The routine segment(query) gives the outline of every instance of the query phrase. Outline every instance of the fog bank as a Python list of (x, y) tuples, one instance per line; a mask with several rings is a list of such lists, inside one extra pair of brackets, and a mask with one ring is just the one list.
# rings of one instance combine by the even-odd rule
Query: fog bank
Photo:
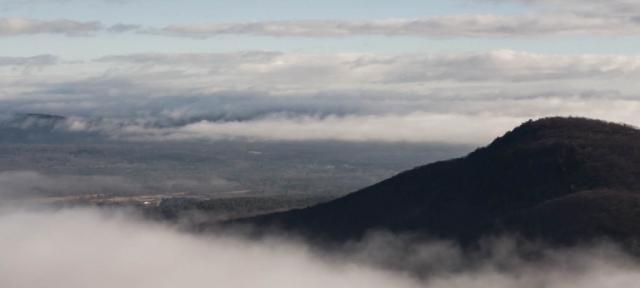
[[(374, 236), (364, 242), (346, 245), (343, 253), (321, 253), (300, 243), (278, 239), (252, 241), (226, 235), (194, 235), (166, 226), (141, 220), (126, 212), (101, 211), (86, 209), (46, 210), (22, 210), (2, 211), (0, 218), (0, 287), (66, 287), (310, 287), (498, 287), (631, 287), (640, 281), (640, 269), (630, 258), (610, 247), (598, 247), (544, 252), (545, 256), (534, 263), (519, 258), (511, 249), (509, 241), (494, 241), (485, 259), (473, 265), (465, 265), (466, 257), (453, 245), (445, 243), (411, 243), (405, 238), (388, 234)], [(419, 279), (398, 269), (385, 269), (373, 263), (394, 263), (403, 266), (424, 269), (427, 276)]]

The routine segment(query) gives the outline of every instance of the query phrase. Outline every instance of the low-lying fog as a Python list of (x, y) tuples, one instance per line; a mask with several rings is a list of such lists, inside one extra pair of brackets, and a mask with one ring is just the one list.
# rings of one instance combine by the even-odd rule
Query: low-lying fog
[[(452, 244), (440, 242), (412, 242), (410, 238), (381, 233), (359, 243), (350, 243), (338, 252), (325, 252), (280, 235), (264, 240), (248, 240), (237, 236), (206, 234), (195, 235), (164, 224), (146, 221), (126, 211), (73, 208), (55, 209), (14, 208), (0, 211), (0, 287), (58, 288), (117, 287), (342, 287), (493, 287), (582, 287), (631, 287), (640, 283), (640, 265), (610, 245), (560, 251), (547, 249), (541, 260), (527, 261), (514, 254), (512, 242), (505, 240), (490, 242), (481, 261), (477, 256), (466, 256)], [(421, 271), (422, 277), (408, 271)]]

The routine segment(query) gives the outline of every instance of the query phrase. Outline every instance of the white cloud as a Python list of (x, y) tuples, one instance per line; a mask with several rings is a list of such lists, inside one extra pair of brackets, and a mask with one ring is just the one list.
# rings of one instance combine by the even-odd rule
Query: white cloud
[(484, 143), (512, 128), (527, 119), (518, 118), (486, 116), (446, 115), (432, 115), (420, 113), (405, 115), (347, 116), (331, 116), (323, 118), (309, 117), (298, 117), (294, 118), (272, 117), (257, 120), (220, 122), (202, 121), (175, 128), (154, 128), (138, 126), (124, 126), (117, 130), (108, 131), (112, 136), (138, 140), (173, 140), (206, 139), (218, 140), (223, 139), (235, 139), (271, 141), (305, 141), (324, 140), (365, 142), (366, 141), (391, 142), (424, 142), (449, 143), (453, 141), (457, 143)]
[(436, 16), (429, 18), (408, 19), (404, 18), (362, 21), (326, 20), (267, 21), (257, 22), (214, 23), (187, 25), (171, 25), (161, 29), (147, 28), (140, 32), (147, 33), (182, 37), (205, 38), (223, 35), (247, 35), (281, 37), (344, 37), (362, 35), (406, 36), (429, 37), (519, 37), (545, 35), (635, 35), (640, 32), (640, 27), (633, 18), (617, 17), (600, 17), (570, 13), (548, 13), (544, 14), (498, 15), (487, 14)]
[(37, 56), (25, 57), (4, 57), (0, 56), (0, 66), (44, 66), (57, 64), (59, 61), (58, 57), (51, 55), (35, 55)]
[(234, 76), (244, 80), (251, 79), (263, 79), (271, 83), (285, 83), (288, 79), (292, 83), (306, 81), (306, 85), (333, 83), (348, 81), (360, 83), (390, 83), (423, 82), (448, 80), (461, 81), (532, 81), (619, 76), (640, 73), (640, 57), (621, 55), (560, 55), (532, 53), (509, 50), (497, 50), (492, 52), (467, 53), (379, 55), (362, 53), (317, 54), (311, 53), (242, 52), (232, 53), (190, 54), (138, 54), (106, 56), (95, 60), (104, 63), (128, 64), (147, 69), (159, 68), (187, 69), (209, 73), (210, 80), (219, 77), (228, 83)]
[(313, 256), (303, 246), (271, 243), (262, 244), (222, 237), (198, 237), (182, 233), (160, 226), (126, 219), (121, 215), (111, 216), (86, 210), (71, 210), (51, 213), (18, 213), (0, 216), (0, 227), (9, 237), (0, 237), (0, 286), (65, 288), (84, 287), (209, 287), (213, 286), (230, 287), (417, 287), (417, 283), (409, 278), (383, 271), (353, 264), (329, 263)]
[[(151, 117), (148, 121), (109, 121), (87, 122), (80, 119), (84, 131), (98, 132), (113, 138), (138, 141), (231, 140), (270, 141), (316, 141), (385, 142), (437, 143), (484, 145), (527, 120), (553, 116), (582, 116), (630, 124), (640, 127), (640, 122), (636, 116), (640, 111), (640, 103), (639, 99), (580, 98), (540, 97), (528, 99), (510, 100), (497, 99), (469, 100), (451, 105), (428, 100), (411, 102), (407, 105), (430, 107), (433, 112), (420, 112), (420, 108), (414, 107), (413, 113), (408, 107), (402, 108), (410, 112), (405, 113), (398, 111), (386, 114), (374, 111), (363, 111), (341, 115), (332, 113), (329, 107), (325, 116), (316, 116), (312, 114), (283, 114), (273, 113), (259, 114), (249, 118), (232, 120), (212, 120), (190, 121), (168, 126), (158, 126)], [(383, 106), (395, 100), (389, 100), (374, 104)], [(284, 103), (281, 109), (287, 109)]]
[(640, 2), (633, 0), (472, 0), (475, 1), (501, 3), (522, 3), (532, 5), (537, 5), (545, 7), (549, 9), (569, 11), (589, 15), (602, 15), (606, 16), (625, 15), (632, 15), (640, 11)]
[(39, 112), (81, 117), (70, 118), (68, 128), (75, 131), (92, 131), (127, 139), (224, 139), (380, 141), (441, 142), (483, 144), (522, 121), (545, 116), (566, 115), (593, 117), (638, 125), (635, 115), (640, 112), (639, 84), (636, 80), (640, 73), (640, 57), (632, 55), (558, 55), (499, 50), (483, 53), (399, 54), (266, 52), (258, 51), (228, 53), (138, 54), (106, 56), (89, 62), (70, 64), (64, 61), (28, 76), (10, 70), (2, 71), (0, 101), (10, 111)]
[[(3, 211), (0, 215), (0, 255), (0, 286), (40, 288), (121, 287), (155, 288), (172, 287), (303, 287), (394, 287), (403, 288), (418, 287), (441, 288), (459, 287), (528, 288), (540, 287), (559, 288), (633, 287), (639, 280), (637, 264), (630, 257), (608, 246), (555, 251), (540, 249), (541, 258), (536, 261), (527, 261), (518, 256), (517, 251), (508, 241), (498, 241), (478, 259), (465, 255), (454, 246), (443, 243), (405, 242), (402, 237), (386, 236), (382, 240), (370, 239), (366, 242), (351, 244), (344, 253), (321, 251), (316, 252), (303, 244), (280, 238), (254, 241), (223, 235), (191, 235), (166, 226), (141, 221), (128, 214), (82, 209), (67, 209), (58, 211)], [(426, 276), (420, 280), (405, 271), (387, 270), (384, 263), (399, 263)]]
[[(331, 19), (270, 20), (243, 22), (218, 22), (183, 24), (169, 24), (165, 26), (145, 26), (134, 23), (120, 23), (105, 27), (98, 21), (76, 21), (67, 19), (51, 20), (43, 20), (20, 18), (0, 18), (0, 36), (49, 33), (67, 35), (89, 35), (95, 32), (128, 33), (137, 33), (178, 37), (203, 38), (217, 37), (223, 35), (242, 35), (276, 37), (307, 37), (311, 38), (364, 36), (379, 35), (392, 37), (399, 36), (426, 37), (514, 37), (519, 38), (539, 36), (560, 35), (600, 36), (607, 35), (638, 35), (640, 31), (640, 4), (634, 0), (587, 0), (466, 0), (467, 2), (502, 3), (514, 3), (529, 4), (534, 9), (516, 14), (459, 14), (441, 15), (419, 18), (386, 18), (367, 20)], [(12, 7), (52, 1), (30, 0), (5, 2), (5, 7)], [(125, 3), (133, 0), (102, 0), (102, 2)], [(73, 4), (73, 0), (56, 0)]]
[(637, 14), (640, 9), (637, 5), (618, 3), (614, 6), (609, 6), (599, 3), (593, 3), (579, 9), (573, 9), (576, 5), (568, 5), (569, 8), (542, 12), (526, 13), (516, 15), (474, 14), (446, 15), (421, 18), (393, 18), (373, 20), (302, 20), (239, 22), (216, 22), (195, 24), (169, 25), (162, 27), (143, 26), (135, 23), (122, 23), (106, 26), (97, 21), (77, 21), (64, 19), (54, 20), (43, 20), (20, 18), (0, 18), (0, 36), (10, 36), (28, 34), (60, 34), (69, 36), (90, 35), (100, 32), (123, 33), (136, 33), (177, 37), (202, 38), (217, 37), (223, 35), (243, 35), (277, 37), (307, 37), (311, 38), (364, 36), (379, 35), (391, 37), (400, 36), (425, 37), (526, 37), (556, 35), (585, 35), (589, 36), (600, 35), (639, 35), (640, 25)]
[(41, 20), (21, 18), (2, 18), (0, 21), (0, 37), (7, 36), (11, 36), (27, 34), (60, 34), (70, 36), (82, 36), (103, 30), (101, 22), (93, 21), (83, 22), (63, 19), (55, 20)]

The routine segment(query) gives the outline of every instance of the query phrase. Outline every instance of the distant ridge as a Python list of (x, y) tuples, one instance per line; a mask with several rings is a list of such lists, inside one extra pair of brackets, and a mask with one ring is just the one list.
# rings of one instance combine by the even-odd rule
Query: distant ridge
[(25, 116), (23, 117), (28, 119), (30, 118), (32, 119), (51, 120), (64, 120), (67, 118), (66, 117), (58, 115), (47, 114), (35, 113), (29, 113), (25, 114), (20, 114)]
[(0, 115), (0, 125), (4, 126), (8, 126), (12, 125), (16, 126), (22, 126), (27, 125), (34, 126), (48, 126), (53, 125), (57, 122), (66, 120), (66, 117), (58, 115), (37, 113), (5, 113)]
[(462, 158), (433, 163), (404, 172), (396, 176), (338, 199), (308, 208), (260, 216), (239, 221), (263, 227), (275, 226), (318, 239), (344, 240), (362, 237), (367, 231), (381, 229), (399, 232), (418, 232), (441, 238), (454, 239), (464, 243), (471, 243), (484, 236), (493, 234), (512, 233), (556, 243), (575, 243), (579, 241), (606, 238), (635, 243), (640, 237), (640, 130), (630, 126), (582, 118), (566, 118), (554, 117), (527, 122), (493, 141), (489, 146), (479, 149)]
[(96, 133), (80, 131), (70, 131), (68, 128), (68, 118), (64, 116), (50, 114), (34, 113), (26, 113), (0, 112), (0, 144), (41, 144), (64, 143), (84, 143), (94, 141), (97, 137)]

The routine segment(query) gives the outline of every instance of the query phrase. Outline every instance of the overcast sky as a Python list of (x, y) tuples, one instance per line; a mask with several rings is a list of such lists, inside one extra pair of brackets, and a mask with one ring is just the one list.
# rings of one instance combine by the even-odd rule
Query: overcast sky
[(385, 141), (467, 143), (482, 144), (527, 119), (555, 115), (585, 116), (640, 125), (639, 79), (640, 73), (640, 2), (633, 0), (461, 0), (437, 1), (284, 1), (0, 0), (0, 112), (54, 113), (70, 117), (67, 129), (98, 131), (112, 137), (153, 140), (207, 139)]

